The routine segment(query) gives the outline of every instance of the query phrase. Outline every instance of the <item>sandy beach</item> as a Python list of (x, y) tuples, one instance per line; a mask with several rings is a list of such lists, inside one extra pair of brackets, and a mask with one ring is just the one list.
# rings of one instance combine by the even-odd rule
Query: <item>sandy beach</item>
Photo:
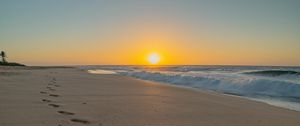
[(300, 112), (290, 110), (276, 107), (263, 103), (248, 100), (242, 98), (229, 96), (208, 92), (185, 89), (152, 82), (144, 81), (128, 77), (117, 75), (101, 75), (91, 74), (76, 68), (67, 68), (27, 67), (0, 67), (0, 126), (81, 126), (85, 125), (94, 126), (295, 126), (300, 124)]

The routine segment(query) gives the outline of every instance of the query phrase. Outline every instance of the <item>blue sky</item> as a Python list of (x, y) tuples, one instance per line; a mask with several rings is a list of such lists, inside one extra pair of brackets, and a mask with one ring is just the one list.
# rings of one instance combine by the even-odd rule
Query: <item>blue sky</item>
[[(185, 58), (174, 60), (173, 64), (231, 64), (254, 65), (300, 65), (300, 18), (300, 1), (296, 0), (192, 0), (91, 0), (2, 0), (0, 3), (0, 49), (8, 52), (10, 60), (21, 62), (34, 65), (49, 64), (140, 64), (140, 62), (128, 59), (135, 59), (129, 56), (135, 53), (139, 53), (140, 47), (126, 47), (129, 45), (138, 45), (146, 42), (135, 40), (141, 36), (150, 36), (165, 39), (157, 40), (160, 42), (152, 42), (154, 50), (160, 49), (175, 54), (170, 56), (173, 60), (178, 51)], [(77, 55), (87, 58), (85, 62), (80, 61), (73, 54), (78, 54), (80, 49), (83, 53)], [(123, 54), (129, 58), (120, 60), (111, 58)], [(192, 57), (202, 56), (197, 61)], [(171, 45), (175, 47), (168, 48), (167, 45)], [(214, 58), (201, 58), (203, 57), (216, 57)], [(89, 57), (92, 53), (94, 57)], [(141, 35), (138, 33), (145, 33)], [(164, 46), (164, 48), (157, 46)]]

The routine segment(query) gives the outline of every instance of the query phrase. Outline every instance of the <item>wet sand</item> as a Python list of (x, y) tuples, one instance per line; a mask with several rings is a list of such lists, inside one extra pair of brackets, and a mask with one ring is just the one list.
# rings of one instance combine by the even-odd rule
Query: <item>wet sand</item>
[(233, 97), (209, 92), (198, 91), (169, 86), (157, 83), (139, 80), (132, 78), (116, 75), (97, 75), (88, 73), (75, 68), (51, 67), (53, 68), (41, 67), (0, 67), (0, 126), (82, 126), (86, 125), (91, 126), (295, 126), (300, 124), (300, 112), (285, 109), (276, 107), (263, 103), (248, 100), (237, 97)]

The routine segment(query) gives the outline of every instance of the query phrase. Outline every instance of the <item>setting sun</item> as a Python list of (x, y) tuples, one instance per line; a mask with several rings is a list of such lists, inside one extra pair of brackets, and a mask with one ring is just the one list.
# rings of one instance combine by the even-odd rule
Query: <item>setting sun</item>
[(157, 53), (153, 53), (149, 55), (148, 58), (148, 62), (153, 65), (158, 64), (160, 60), (160, 57)]

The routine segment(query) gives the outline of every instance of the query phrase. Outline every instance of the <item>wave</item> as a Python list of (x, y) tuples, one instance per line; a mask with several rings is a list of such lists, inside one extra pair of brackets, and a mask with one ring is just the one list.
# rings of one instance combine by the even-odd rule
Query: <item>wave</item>
[(269, 78), (255, 78), (239, 76), (240, 77), (229, 77), (207, 76), (192, 76), (177, 74), (169, 74), (157, 72), (150, 72), (143, 71), (139, 72), (121, 72), (120, 74), (146, 80), (161, 82), (182, 86), (195, 88), (207, 90), (213, 90), (219, 92), (224, 92), (228, 94), (232, 94), (244, 96), (258, 96), (279, 97), (283, 97), (287, 98), (300, 99), (300, 84), (288, 81), (280, 80), (276, 80)]
[(300, 111), (300, 67), (287, 67), (265, 66), (187, 66), (147, 66), (109, 66), (80, 66), (79, 68), (83, 70), (90, 70), (111, 71), (118, 74), (151, 81), (162, 82), (167, 84), (204, 90), (210, 90), (225, 94), (236, 95), (264, 102), (269, 104), (294, 110)]
[(300, 72), (288, 70), (263, 70), (265, 71), (260, 71), (246, 72), (243, 74), (251, 74), (255, 75), (270, 76), (274, 76), (289, 75), (300, 75)]

